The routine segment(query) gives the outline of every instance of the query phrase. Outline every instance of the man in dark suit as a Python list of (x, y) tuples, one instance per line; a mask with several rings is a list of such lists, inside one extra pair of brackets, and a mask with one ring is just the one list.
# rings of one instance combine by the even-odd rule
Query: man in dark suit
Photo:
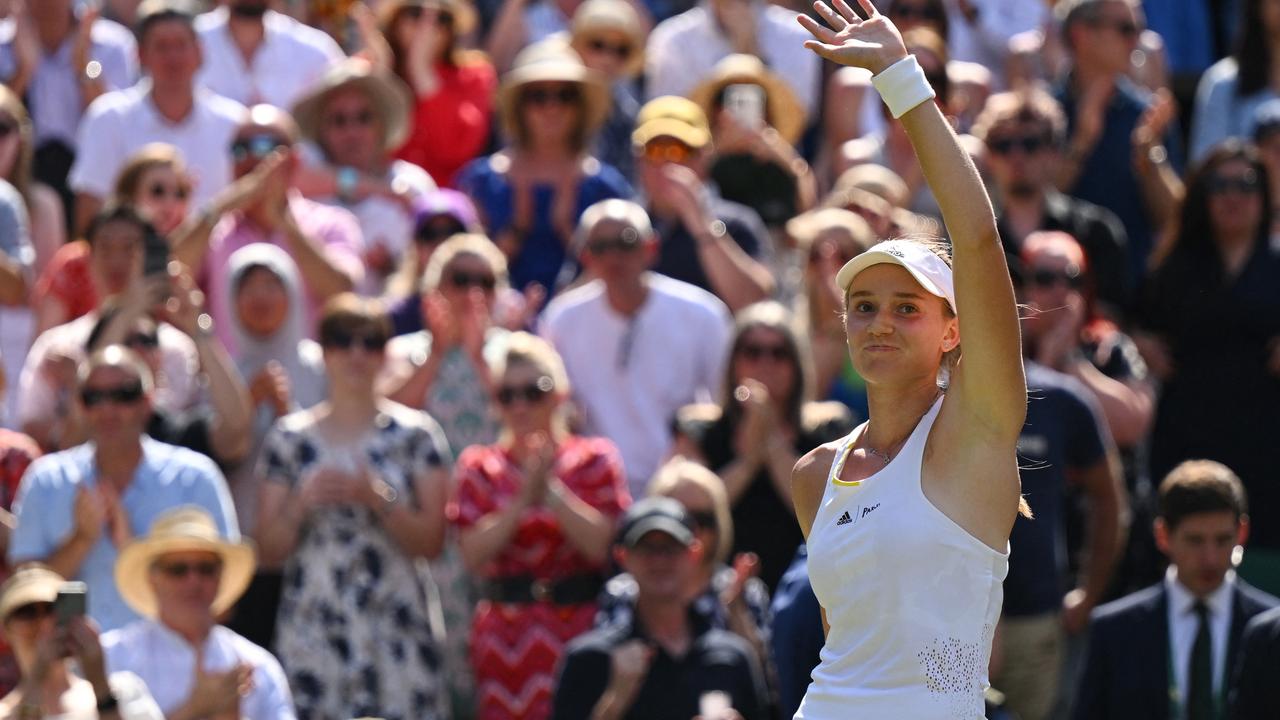
[(1171, 562), (1163, 582), (1096, 609), (1091, 620), (1087, 656), (1074, 711), (1075, 720), (1224, 720), (1230, 684), (1229, 677), (1245, 625), (1254, 616), (1280, 604), (1279, 600), (1245, 584), (1233, 571), (1235, 548), (1244, 544), (1249, 531), (1243, 485), (1231, 470), (1215, 461), (1195, 460), (1178, 465), (1162, 482), (1159, 493), (1159, 513), (1154, 525), (1156, 544)]
[(1232, 720), (1273, 720), (1280, 717), (1280, 683), (1276, 683), (1280, 675), (1280, 607), (1258, 615), (1247, 624), (1241, 640), (1239, 659), (1233, 683)]

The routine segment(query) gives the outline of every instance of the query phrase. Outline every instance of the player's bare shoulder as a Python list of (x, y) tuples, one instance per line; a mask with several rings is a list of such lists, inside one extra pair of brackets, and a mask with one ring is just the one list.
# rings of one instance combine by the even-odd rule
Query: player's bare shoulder
[(833, 441), (819, 446), (801, 456), (793, 468), (792, 479), (792, 493), (797, 519), (806, 537), (808, 534), (824, 493), (828, 473), (839, 450), (839, 441)]

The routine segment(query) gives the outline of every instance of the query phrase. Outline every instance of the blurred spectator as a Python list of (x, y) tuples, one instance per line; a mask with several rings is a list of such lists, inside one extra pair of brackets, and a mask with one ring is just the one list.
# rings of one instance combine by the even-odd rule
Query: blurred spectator
[(267, 651), (217, 623), (217, 618), (229, 608), (244, 591), (254, 573), (255, 551), (249, 542), (230, 542), (220, 537), (212, 517), (197, 507), (182, 507), (159, 516), (146, 536), (133, 540), (119, 553), (114, 574), (126, 602), (143, 618), (103, 636), (102, 645), (109, 669), (134, 673), (156, 694), (156, 701), (170, 720), (219, 716), (227, 712), (246, 720), (293, 720), (295, 715), (289, 689), (279, 662)]
[(993, 181), (993, 202), (997, 206), (999, 234), (1008, 254), (1017, 258), (1027, 237), (1038, 231), (1062, 231), (1077, 239), (1083, 247), (1095, 285), (1086, 290), (1099, 301), (1100, 309), (1115, 321), (1124, 321), (1130, 313), (1136, 288), (1128, 271), (1127, 238), (1123, 225), (1112, 211), (1062, 193), (1053, 186), (1053, 172), (1062, 159), (1060, 154), (1067, 121), (1057, 101), (1037, 87), (991, 96), (975, 124), (972, 133), (986, 145), (986, 164)]
[[(142, 147), (127, 160), (116, 177), (111, 204), (131, 207), (151, 223), (157, 232), (169, 239), (186, 219), (191, 192), (191, 181), (178, 150), (169, 144), (153, 143)], [(61, 246), (35, 285), (32, 303), (36, 316), (36, 330), (40, 332), (90, 313), (98, 304), (99, 298), (90, 269), (90, 249), (87, 242), (79, 240)]]
[(646, 95), (649, 99), (665, 96), (687, 96), (694, 87), (711, 75), (715, 65), (726, 56), (737, 53), (756, 56), (789, 85), (808, 117), (818, 117), (821, 58), (796, 51), (809, 36), (794, 20), (795, 12), (763, 0), (705, 0), (689, 10), (658, 24), (649, 35), (645, 56)]
[(249, 244), (261, 242), (283, 247), (298, 264), (307, 300), (305, 307), (308, 328), (312, 328), (317, 308), (332, 297), (359, 285), (363, 278), (363, 239), (357, 219), (347, 210), (320, 204), (302, 197), (294, 186), (297, 157), (294, 150), (300, 133), (292, 118), (276, 108), (259, 104), (250, 110), (226, 147), (234, 163), (236, 182), (215, 200), (210, 210), (199, 217), (193, 229), (175, 240), (173, 254), (194, 272), (208, 295), (217, 333), (234, 354), (238, 349), (230, 332), (225, 299), (227, 260), (233, 252)]
[(176, 146), (194, 174), (194, 198), (201, 203), (207, 202), (230, 181), (232, 167), (223, 150), (243, 117), (242, 105), (200, 87), (194, 78), (203, 61), (189, 5), (183, 0), (156, 0), (143, 7), (137, 26), (139, 60), (148, 78), (131, 88), (105, 94), (88, 107), (77, 136), (77, 157), (67, 182), (77, 194), (75, 207), (76, 229), (84, 229), (111, 192), (111, 184), (128, 157), (147, 143), (164, 142)]
[(1252, 125), (1256, 109), (1265, 102), (1280, 97), (1275, 88), (1280, 77), (1274, 66), (1280, 58), (1280, 6), (1269, 0), (1243, 0), (1239, 40), (1231, 55), (1216, 62), (1201, 78), (1195, 97), (1195, 112), (1191, 128), (1190, 158), (1199, 162), (1219, 143), (1230, 137), (1247, 138), (1253, 134)]
[[(1070, 73), (1054, 91), (1067, 117), (1067, 140), (1058, 171), (1057, 186), (1069, 195), (1106, 207), (1115, 213), (1125, 227), (1128, 243), (1127, 271), (1133, 287), (1145, 276), (1156, 232), (1160, 230), (1161, 208), (1150, 200), (1158, 192), (1157, 177), (1134, 166), (1134, 132), (1143, 125), (1152, 124), (1156, 116), (1148, 112), (1158, 99), (1134, 84), (1126, 74), (1142, 28), (1141, 8), (1135, 0), (1066, 0), (1055, 7), (1063, 21), (1062, 31), (1073, 65)], [(1180, 167), (1181, 151), (1172, 114), (1167, 112), (1152, 134), (1156, 141), (1163, 140), (1158, 161)]]
[[(32, 565), (17, 571), (0, 589), (0, 620), (6, 640), (12, 644), (22, 670), (22, 684), (0, 699), (0, 714), (7, 718), (79, 718), (107, 720), (162, 720), (163, 716), (142, 680), (129, 672), (106, 673), (103, 651), (96, 629), (82, 615), (63, 623), (54, 620), (54, 603), (65, 579), (45, 566)], [(86, 709), (97, 706), (91, 713)]]
[[(489, 32), (486, 41), (486, 49), (493, 58), (500, 72), (505, 72), (520, 63), (515, 58), (522, 48), (541, 42), (569, 30), (573, 17), (582, 4), (582, 0), (553, 0), (545, 2), (532, 2), (528, 0), (504, 3)], [(627, 0), (635, 12), (638, 20), (637, 29), (642, 35), (647, 35), (652, 26), (647, 7), (648, 3), (635, 0)]]
[(1280, 687), (1275, 683), (1276, 671), (1280, 666), (1280, 610), (1274, 608), (1251, 618), (1239, 641), (1239, 658), (1232, 676), (1232, 697), (1230, 701), (1230, 717), (1236, 720), (1269, 720), (1280, 715)]
[(265, 440), (261, 468), (263, 483), (255, 535), (265, 565), (284, 564), (284, 586), (277, 622), (276, 649), (287, 674), (300, 718), (369, 716), (433, 719), (445, 717), (444, 680), (432, 618), (430, 576), (417, 560), (439, 555), (445, 532), (445, 506), (449, 485), (449, 450), (438, 425), (426, 415), (377, 397), (374, 386), (390, 333), (390, 321), (378, 303), (344, 293), (327, 302), (318, 329), (329, 386), (328, 400), (278, 420)]
[(550, 716), (554, 674), (565, 644), (592, 627), (616, 520), (631, 500), (617, 449), (604, 438), (586, 439), (569, 434), (563, 413), (571, 389), (562, 363), (549, 343), (536, 337), (517, 332), (494, 361), (494, 396), (504, 431), (496, 445), (470, 447), (461, 454), (457, 466), (458, 485), (450, 513), (460, 532), (459, 544), (468, 569), (484, 581), (483, 597), (471, 623), (471, 655), (476, 678), (478, 717), (540, 720)]
[(437, 189), (426, 194), (417, 201), (413, 210), (412, 246), (401, 257), (397, 271), (388, 281), (384, 297), (390, 304), (390, 311), (395, 336), (413, 333), (423, 329), (421, 281), (432, 255), (446, 241), (454, 235), (464, 233), (482, 233), (476, 211), (469, 198), (459, 191), (448, 189)]
[(35, 140), (32, 121), (20, 97), (6, 86), (0, 86), (0, 176), (14, 186), (22, 196), (31, 222), (31, 244), (34, 250), (33, 276), (38, 277), (55, 253), (66, 241), (66, 226), (62, 200), (49, 186), (33, 177)]
[(1245, 492), (1238, 478), (1226, 467), (1213, 461), (1188, 461), (1176, 467), (1160, 485), (1160, 512), (1155, 524), (1156, 541), (1171, 563), (1163, 582), (1095, 610), (1090, 624), (1088, 655), (1073, 717), (1079, 720), (1118, 720), (1138, 717), (1219, 718), (1242, 632), (1249, 619), (1280, 602), (1237, 578), (1232, 568), (1249, 534)]
[(583, 419), (584, 431), (611, 439), (620, 448), (633, 498), (645, 495), (648, 483), (672, 445), (672, 423), (679, 408), (691, 402), (709, 400), (720, 389), (730, 321), (724, 305), (704, 291), (649, 271), (659, 247), (647, 215), (637, 204), (613, 199), (593, 206), (584, 213), (576, 243), (586, 268), (596, 279), (551, 302), (543, 318), (542, 331), (563, 357)]
[(270, 8), (271, 0), (230, 0), (221, 7), (199, 16), (195, 23), (204, 60), (196, 81), (213, 92), (246, 106), (266, 104), (284, 108), (291, 107), (306, 90), (314, 85), (330, 65), (342, 59), (344, 54), (336, 42), (324, 32), (299, 22)]
[(706, 116), (696, 103), (680, 97), (661, 97), (642, 107), (632, 139), (638, 160), (638, 178), (649, 203), (649, 212), (657, 221), (655, 229), (662, 245), (654, 266), (656, 272), (714, 293), (733, 311), (770, 296), (775, 286), (767, 265), (773, 250), (769, 235), (758, 214), (745, 206), (722, 199), (706, 179), (711, 155), (711, 135)]
[(15, 96), (24, 98), (30, 109), (33, 123), (33, 168), (36, 179), (57, 191), (67, 212), (72, 208), (72, 197), (67, 178), (77, 152), (77, 130), (86, 108), (103, 93), (127, 88), (136, 82), (138, 71), (137, 45), (129, 30), (111, 21), (98, 19), (98, 12), (90, 7), (77, 15), (74, 0), (36, 0), (28, 2), (14, 2), (0, 42), (0, 77)]
[(708, 119), (712, 133), (713, 151), (708, 174), (723, 198), (754, 209), (769, 228), (778, 229), (790, 218), (813, 207), (817, 200), (817, 181), (807, 163), (794, 148), (806, 126), (806, 113), (784, 80), (768, 69), (753, 55), (730, 55), (717, 63), (708, 79), (693, 89), (690, 96), (701, 108)]
[[(1253, 141), (1257, 145), (1261, 161), (1266, 168), (1269, 177), (1280, 177), (1280, 98), (1261, 104), (1255, 114), (1255, 123)], [(1274, 248), (1280, 242), (1280, 213), (1273, 213), (1271, 220), (1271, 243)], [(1280, 207), (1280, 186), (1273, 185), (1271, 189), (1271, 199), (1272, 207)]]
[(389, 67), (411, 90), (415, 99), (410, 133), (396, 156), (421, 167), (441, 186), (454, 187), (457, 171), (484, 151), (488, 144), (496, 82), (495, 68), (482, 53), (462, 48), (462, 41), (474, 28), (475, 12), (468, 0), (384, 0), (380, 9), (380, 27), (391, 52)]
[(610, 111), (609, 91), (598, 74), (582, 65), (576, 54), (559, 44), (550, 42), (532, 46), (519, 54), (515, 68), (504, 76), (498, 101), (510, 147), (469, 164), (458, 177), (457, 185), (475, 201), (491, 237), (509, 258), (511, 285), (519, 291), (536, 282), (552, 294), (568, 285), (577, 276), (578, 266), (569, 245), (582, 210), (605, 198), (630, 197), (633, 191), (621, 174), (589, 154), (592, 137)]
[(779, 716), (785, 718), (795, 714), (809, 685), (811, 672), (820, 663), (820, 652), (825, 643), (822, 609), (809, 582), (806, 546), (802, 545), (797, 549), (795, 558), (781, 579), (772, 601), (771, 650), (778, 676)]
[(792, 514), (791, 471), (802, 453), (847, 434), (854, 428), (848, 410), (838, 403), (805, 402), (810, 395), (809, 372), (790, 313), (778, 303), (768, 302), (750, 306), (738, 313), (729, 347), (727, 371), (719, 390), (719, 404), (684, 407), (677, 418), (677, 452), (706, 464), (723, 479), (736, 530), (733, 553), (754, 553), (759, 559), (759, 575), (770, 589), (775, 588), (804, 538)]
[(1215, 149), (1190, 173), (1177, 236), (1153, 272), (1142, 298), (1139, 321), (1145, 332), (1135, 338), (1152, 373), (1162, 382), (1151, 446), (1151, 476), (1160, 477), (1185, 458), (1206, 457), (1228, 464), (1243, 479), (1256, 511), (1252, 519), (1254, 545), (1242, 573), (1264, 589), (1280, 589), (1280, 516), (1273, 511), (1280, 503), (1280, 486), (1273, 482), (1275, 469), (1280, 463), (1280, 446), (1275, 441), (1273, 428), (1280, 427), (1280, 269), (1280, 253), (1269, 245), (1269, 231), (1274, 210), (1270, 200), (1270, 180), (1254, 147), (1231, 141)]
[(637, 77), (643, 69), (645, 37), (639, 14), (627, 0), (586, 0), (574, 12), (569, 42), (587, 67), (600, 73), (609, 83), (612, 96), (611, 108), (596, 140), (594, 152), (601, 161), (616, 168), (630, 181), (634, 181), (635, 159), (630, 138), (640, 109)]
[(32, 465), (23, 480), (15, 506), (18, 525), (8, 552), (11, 564), (37, 559), (65, 577), (84, 580), (88, 585), (88, 614), (104, 631), (121, 627), (137, 617), (123, 600), (112, 573), (116, 557), (131, 538), (144, 532), (161, 513), (180, 505), (199, 504), (215, 518), (220, 534), (232, 541), (239, 540), (238, 527), (226, 483), (212, 461), (196, 452), (155, 441), (143, 434), (152, 410), (152, 377), (147, 365), (133, 351), (114, 345), (93, 353), (81, 367), (77, 403), (86, 418), (90, 442), (41, 458)]
[[(21, 478), (31, 463), (42, 454), (38, 446), (30, 437), (20, 433), (0, 428), (0, 512), (0, 554), (7, 556), (11, 534), (15, 525), (12, 509)], [(0, 698), (16, 687), (20, 679), (20, 670), (10, 644), (0, 636)], [(6, 561), (0, 557), (0, 572), (7, 577), (10, 569)]]
[[(689, 610), (694, 601), (687, 592), (705, 552), (712, 552), (698, 541), (690, 514), (673, 498), (648, 498), (633, 504), (623, 519), (615, 555), (618, 564), (636, 580), (635, 612), (632, 621), (595, 630), (571, 642), (559, 674), (552, 717), (562, 720), (591, 717), (625, 717), (639, 720), (693, 717), (763, 719), (768, 717), (766, 680), (749, 644), (731, 633), (710, 627), (705, 618)], [(721, 705), (713, 716), (708, 708)]]
[[(769, 591), (757, 576), (760, 569), (759, 558), (749, 553), (731, 554), (735, 539), (735, 529), (723, 481), (703, 465), (676, 455), (661, 467), (650, 484), (650, 497), (669, 497), (677, 500), (691, 518), (695, 536), (704, 549), (697, 570), (690, 579), (687, 596), (694, 599), (691, 611), (713, 628), (731, 632), (747, 642), (768, 681), (773, 677), (769, 650), (770, 636)], [(634, 622), (638, 589), (636, 578), (625, 572), (611, 579), (606, 585), (596, 627), (631, 626)]]
[(1179, 106), (1180, 125), (1184, 128), (1191, 127), (1192, 113), (1198, 84), (1203, 74), (1219, 56), (1214, 45), (1214, 30), (1210, 7), (1212, 3), (1205, 0), (1142, 0), (1143, 11), (1150, 29), (1161, 38), (1168, 67), (1170, 89)]
[[(1048, 18), (1049, 10), (1044, 0), (956, 0), (947, 4), (949, 32), (945, 35), (952, 56), (955, 60), (978, 64), (991, 70), (993, 83), (998, 88), (1005, 87), (1004, 74), (1009, 52), (1009, 41), (1018, 33), (1034, 30)], [(901, 30), (903, 10), (911, 4), (911, 0), (893, 0), (888, 11), (890, 17)]]
[(362, 290), (367, 294), (380, 295), (387, 277), (395, 269), (395, 260), (407, 251), (412, 231), (412, 205), (422, 194), (435, 189), (435, 182), (422, 169), (406, 161), (391, 159), (391, 152), (401, 145), (409, 127), (409, 90), (392, 74), (375, 71), (367, 62), (355, 58), (334, 65), (300, 97), (292, 111), (305, 141), (295, 182), (301, 193), (319, 202), (347, 208), (356, 216), (365, 240), (364, 264), (366, 272)]
[[(30, 224), (26, 205), (18, 189), (5, 180), (0, 179), (0, 364), (0, 372), (5, 377), (17, 377), (31, 345), (33, 337), (34, 317), (28, 303), (29, 290), (33, 282), (32, 269), (35, 255), (31, 245)], [(0, 383), (0, 422), (12, 424), (17, 408), (16, 393), (4, 394)]]
[[(76, 366), (84, 358), (87, 341), (103, 313), (116, 305), (153, 309), (163, 303), (171, 288), (168, 275), (143, 278), (143, 259), (145, 248), (162, 242), (155, 238), (155, 230), (132, 209), (123, 206), (107, 207), (92, 221), (85, 235), (89, 248), (89, 269), (94, 285), (99, 289), (99, 304), (94, 310), (74, 320), (47, 330), (36, 339), (27, 355), (18, 386), (18, 421), (23, 430), (47, 449), (65, 448), (72, 439), (67, 431), (76, 379)], [(198, 365), (197, 349), (186, 334), (166, 323), (161, 323), (156, 334), (162, 359), (155, 377), (154, 402), (158, 406), (175, 412), (192, 407), (198, 395), (198, 385), (194, 376)]]

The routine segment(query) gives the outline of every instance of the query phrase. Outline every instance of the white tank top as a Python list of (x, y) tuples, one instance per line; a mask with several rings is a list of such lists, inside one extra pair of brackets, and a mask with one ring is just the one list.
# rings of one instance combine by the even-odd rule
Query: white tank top
[(898, 454), (880, 472), (852, 484), (837, 479), (853, 442), (865, 428), (865, 423), (843, 440), (835, 459), (808, 540), (808, 570), (815, 594), (826, 611), (831, 629), (796, 720), (978, 720), (984, 717), (983, 691), (989, 683), (987, 670), (993, 634), (1003, 601), (1002, 583), (1008, 571), (1008, 552), (998, 553), (957, 525), (924, 496), (920, 480), (924, 447), (942, 403), (941, 397), (920, 421)]

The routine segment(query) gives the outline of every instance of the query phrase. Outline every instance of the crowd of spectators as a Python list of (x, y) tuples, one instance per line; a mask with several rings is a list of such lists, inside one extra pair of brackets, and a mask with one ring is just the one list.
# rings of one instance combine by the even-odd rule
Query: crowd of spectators
[[(835, 67), (804, 48), (798, 0), (0, 0), (0, 536), (6, 581), (0, 589), (0, 718), (633, 719), (773, 720), (794, 714), (822, 647), (823, 627), (791, 498), (791, 469), (801, 454), (846, 435), (868, 415), (864, 387), (849, 359), (836, 269), (882, 239), (941, 233), (941, 217), (906, 136), (860, 69)], [(1018, 447), (1023, 492), (1035, 516), (1016, 520), (990, 672), (989, 717), (1017, 720), (1280, 717), (1280, 414), (1280, 3), (1275, 0), (874, 0), (899, 28), (988, 186), (1021, 308), (1029, 413)], [(84, 618), (55, 608), (69, 580), (88, 589)]]

